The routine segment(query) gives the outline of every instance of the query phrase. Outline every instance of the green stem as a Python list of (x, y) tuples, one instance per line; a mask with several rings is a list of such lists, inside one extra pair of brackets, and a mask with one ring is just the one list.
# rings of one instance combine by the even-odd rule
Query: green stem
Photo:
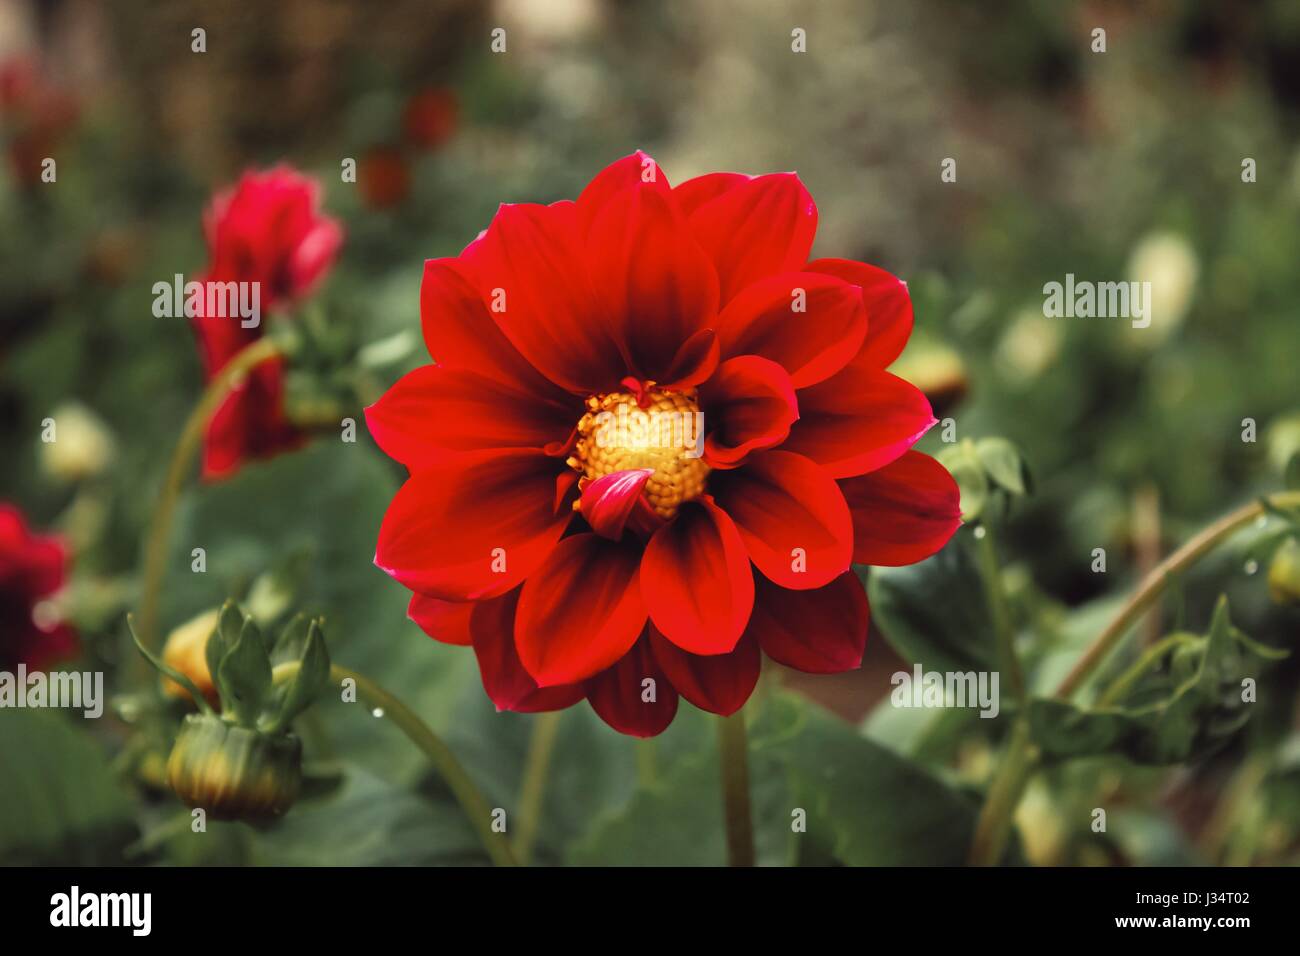
[(1016, 652), (1010, 614), (991, 528), (982, 524), (976, 531), (978, 556), (990, 609), (1000, 667), (1008, 675), (1015, 700), (1023, 700), (1025, 688), (1023, 675)]
[(755, 861), (750, 801), (746, 726), (742, 711), (728, 717), (718, 717), (719, 744), (729, 865), (734, 867), (753, 866)]
[(1022, 718), (1014, 723), (1005, 754), (990, 785), (984, 806), (978, 819), (968, 858), (970, 864), (976, 866), (989, 866), (998, 864), (1004, 855), (1015, 811), (1027, 786), (1037, 759), (1031, 740), (1028, 722)]
[[(1086, 651), (1055, 692), (1058, 698), (1066, 699), (1087, 682), (1147, 609), (1151, 607), (1173, 580), (1222, 541), (1266, 511), (1265, 502), (1255, 501), (1227, 514), (1204, 529), (1154, 568), (1144, 579), (1113, 620)], [(1027, 723), (1022, 720), (1017, 723), (990, 788), (978, 821), (969, 861), (978, 864), (991, 864), (1000, 860), (1016, 807), (1037, 761)], [(1267, 501), (1268, 507), (1279, 509), (1300, 506), (1300, 490), (1273, 495)]]
[(158, 621), (159, 599), (174, 512), (182, 487), (200, 447), (209, 421), (229, 392), (255, 366), (281, 353), (270, 337), (262, 337), (235, 355), (210, 381), (184, 424), (179, 441), (172, 455), (164, 483), (154, 508), (145, 544), (142, 595), (140, 605), (140, 635), (145, 648), (159, 647)]
[(541, 818), (545, 787), (562, 711), (543, 712), (536, 717), (524, 769), (519, 800), (520, 823), (516, 840), (515, 850), (521, 864), (527, 865)]
[[(1226, 515), (1204, 529), (1159, 564), (1148, 574), (1111, 623), (1088, 649), (1056, 690), (1056, 697), (1068, 698), (1087, 681), (1115, 648), (1133, 625), (1159, 598), (1171, 581), (1230, 535), (1265, 512), (1264, 503), (1255, 501)], [(1300, 505), (1300, 491), (1278, 493), (1267, 500), (1274, 508), (1285, 508)]]
[[(420, 717), (399, 699), (365, 676), (338, 665), (333, 665), (330, 671), (331, 681), (339, 685), (346, 679), (353, 680), (360, 696), (371, 706), (377, 708), (424, 753), (447, 784), (477, 833), (483, 846), (494, 863), (499, 866), (514, 866), (518, 863), (505, 835), (492, 830), (492, 809), (452, 751), (428, 726)], [(299, 662), (288, 662), (274, 667), (273, 682), (278, 685), (292, 678), (300, 668)]]

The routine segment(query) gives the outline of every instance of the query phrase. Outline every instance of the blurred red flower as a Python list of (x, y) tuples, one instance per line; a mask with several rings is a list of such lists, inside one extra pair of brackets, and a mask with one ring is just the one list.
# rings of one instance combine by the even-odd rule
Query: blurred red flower
[(44, 602), (64, 586), (67, 560), (66, 549), (57, 537), (33, 534), (20, 511), (13, 505), (0, 502), (0, 670), (11, 671), (20, 663), (36, 671), (74, 654), (78, 646), (76, 634), (69, 625), (60, 621)]
[(357, 173), (358, 185), (363, 199), (370, 208), (383, 209), (390, 208), (402, 202), (409, 194), (411, 182), (409, 163), (403, 151), (395, 147), (377, 147), (363, 155), (359, 163)]
[[(886, 370), (911, 334), (912, 310), (905, 284), (877, 267), (840, 259), (808, 260), (818, 215), (797, 175), (710, 174), (672, 188), (650, 158), (639, 152), (607, 167), (573, 203), (503, 205), (486, 231), (456, 258), (427, 261), (421, 290), (424, 339), (436, 362), (402, 377), (366, 414), (380, 448), (411, 471), (380, 528), (375, 563), (414, 592), (409, 615), (439, 641), (474, 646), (487, 692), (501, 710), (532, 711), (564, 708), (584, 698), (612, 728), (642, 737), (657, 734), (673, 720), (680, 696), (708, 712), (731, 714), (747, 700), (759, 676), (760, 653), (803, 672), (830, 673), (858, 667), (868, 634), (868, 600), (850, 563), (896, 565), (918, 561), (941, 548), (959, 525), (958, 488), (941, 464), (909, 449), (935, 421), (924, 394)], [(701, 442), (689, 441), (690, 422), (702, 422)]]
[[(284, 164), (266, 172), (246, 172), (235, 186), (218, 194), (205, 212), (203, 223), (210, 259), (200, 281), (259, 283), (260, 309), (264, 314), (308, 295), (331, 268), (344, 238), (341, 224), (320, 212), (318, 183)], [(285, 417), (283, 406), (283, 362), (275, 358), (262, 363), (229, 395), (214, 415), (205, 436), (203, 474), (208, 480), (233, 475), (246, 460), (269, 456), (301, 444), (303, 436)], [(232, 357), (264, 334), (265, 322), (246, 328), (238, 317), (201, 315), (193, 320), (207, 381), (217, 374)]]
[(444, 88), (434, 88), (420, 91), (410, 97), (405, 106), (402, 118), (404, 136), (407, 142), (415, 146), (427, 149), (436, 149), (448, 140), (454, 133), (458, 122), (458, 105), (454, 91)]
[(56, 148), (65, 135), (75, 124), (79, 113), (78, 104), (71, 94), (49, 80), (42, 72), (37, 60), (26, 56), (17, 56), (0, 63), (0, 118), (4, 124), (10, 165), (18, 182), (25, 186), (40, 184), (44, 159), (53, 157)]

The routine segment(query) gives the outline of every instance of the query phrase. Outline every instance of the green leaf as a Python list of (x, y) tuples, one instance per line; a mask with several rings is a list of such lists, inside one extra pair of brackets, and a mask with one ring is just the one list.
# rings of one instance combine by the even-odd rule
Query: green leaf
[(1137, 763), (1159, 765), (1186, 762), (1203, 757), (1224, 745), (1250, 718), (1250, 707), (1242, 699), (1242, 680), (1254, 674), (1249, 662), (1252, 642), (1243, 642), (1241, 632), (1231, 625), (1226, 598), (1219, 598), (1209, 632), (1203, 640), (1181, 641), (1169, 656), (1167, 672), (1153, 671), (1109, 708), (1082, 708), (1064, 700), (1031, 700), (1028, 713), (1032, 735), (1046, 759), (1059, 759), (1119, 752)]
[[(354, 767), (336, 793), (322, 800), (303, 801), (273, 827), (250, 840), (250, 865), (305, 866), (486, 865), (488, 861), (474, 830), (450, 794), (414, 793)], [(204, 840), (206, 836), (185, 834), (186, 840)]]
[(135, 836), (131, 804), (92, 737), (65, 715), (49, 711), (0, 709), (0, 846), (0, 865), (98, 865), (122, 863), (121, 851)]
[(771, 716), (772, 733), (758, 740), (757, 754), (774, 756), (787, 770), (794, 805), (807, 811), (807, 833), (797, 837), (808, 845), (826, 847), (836, 861), (854, 866), (962, 865), (974, 832), (978, 805), (918, 765), (859, 735), (855, 730), (818, 707), (786, 694), (774, 699)]
[[(223, 691), (223, 702), (241, 727), (255, 728), (272, 685), (271, 665), (259, 629), (250, 617), (245, 622), (239, 638), (221, 661), (219, 674)], [(224, 695), (227, 688), (231, 694), (228, 700)]]
[[(725, 824), (716, 746), (678, 761), (652, 785), (639, 787), (623, 809), (602, 819), (587, 837), (571, 850), (571, 861), (580, 865), (718, 866), (726, 864)], [(756, 860), (761, 865), (785, 865), (793, 861), (795, 845), (791, 822), (792, 803), (785, 772), (773, 755), (751, 750), (750, 769)]]
[(873, 618), (888, 642), (909, 664), (920, 663), (926, 670), (957, 671), (995, 669), (994, 638), (987, 598), (973, 553), (971, 528), (961, 528), (944, 549), (924, 561), (904, 567), (873, 567), (866, 576)]
[[(756, 855), (759, 863), (777, 865), (792, 861), (862, 865), (959, 864), (963, 861), (974, 830), (976, 805), (915, 764), (860, 736), (854, 729), (801, 698), (783, 692), (765, 703), (750, 726), (750, 776)], [(720, 772), (716, 747), (711, 746), (680, 761), (652, 785), (639, 787), (624, 809), (605, 816), (572, 851), (571, 862), (588, 865), (721, 865), (726, 855)]]
[(1032, 489), (1032, 481), (1027, 467), (1018, 449), (1007, 439), (999, 437), (987, 437), (976, 442), (976, 452), (985, 472), (990, 479), (1004, 490), (1016, 496), (1028, 495)]

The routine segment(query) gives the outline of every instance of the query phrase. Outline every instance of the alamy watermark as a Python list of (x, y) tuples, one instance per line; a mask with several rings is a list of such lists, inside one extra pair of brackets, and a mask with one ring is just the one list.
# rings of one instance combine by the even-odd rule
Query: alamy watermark
[(682, 449), (685, 457), (700, 458), (703, 452), (704, 436), (703, 411), (646, 411), (623, 404), (618, 406), (617, 411), (605, 410), (595, 416), (595, 441), (598, 448), (667, 448)]
[(1128, 281), (1108, 282), (1076, 281), (1073, 273), (1067, 273), (1064, 283), (1052, 281), (1043, 286), (1044, 301), (1043, 315), (1050, 318), (1069, 317), (1129, 318), (1134, 328), (1147, 328), (1151, 323), (1151, 281)]
[(70, 672), (46, 673), (39, 671), (28, 672), (25, 664), (19, 663), (16, 672), (0, 671), (0, 708), (60, 708), (81, 709), (86, 718), (97, 719), (103, 715), (103, 672)]
[(255, 281), (184, 281), (182, 274), (175, 274), (173, 282), (161, 281), (155, 283), (152, 288), (154, 299), (152, 311), (157, 318), (195, 317), (238, 318), (242, 328), (257, 328), (261, 320), (260, 297), (260, 283)]
[(891, 693), (891, 704), (901, 708), (980, 708), (980, 718), (996, 718), (1000, 712), (999, 689), (999, 673), (986, 671), (950, 672), (924, 671), (918, 662), (911, 673), (904, 671), (894, 673), (890, 679), (895, 688)]

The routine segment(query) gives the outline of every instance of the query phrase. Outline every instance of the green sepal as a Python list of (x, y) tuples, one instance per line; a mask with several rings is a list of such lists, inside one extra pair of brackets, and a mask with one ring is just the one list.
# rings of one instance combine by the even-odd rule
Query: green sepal
[(144, 658), (158, 671), (181, 686), (189, 693), (200, 710), (207, 715), (214, 715), (214, 711), (207, 702), (203, 694), (187, 676), (164, 662), (145, 647), (139, 638), (135, 630), (133, 616), (128, 613), (127, 618), (128, 628), (135, 646)]
[(311, 705), (330, 683), (331, 663), (324, 638), (321, 619), (311, 620), (305, 646), (301, 656), (299, 669), (289, 683), (278, 712), (271, 721), (268, 731), (275, 732), (286, 730), (294, 718)]
[(272, 685), (271, 665), (260, 631), (255, 622), (250, 618), (245, 620), (238, 639), (221, 660), (218, 673), (223, 703), (239, 725), (250, 729), (255, 728)]

